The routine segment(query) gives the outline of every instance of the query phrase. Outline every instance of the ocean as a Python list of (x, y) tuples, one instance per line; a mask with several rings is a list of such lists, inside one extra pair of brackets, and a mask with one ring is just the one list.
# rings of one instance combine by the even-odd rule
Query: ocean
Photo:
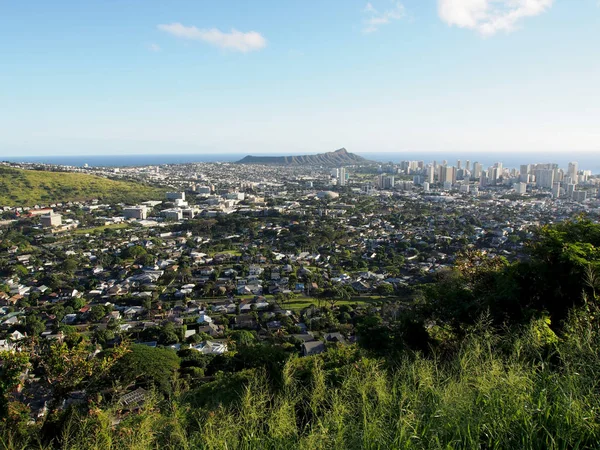
[[(567, 168), (569, 162), (576, 160), (579, 164), (579, 170), (590, 170), (595, 174), (600, 174), (600, 154), (567, 152), (559, 154), (527, 153), (505, 153), (501, 154), (487, 153), (468, 153), (450, 152), (446, 153), (390, 152), (383, 153), (379, 152), (357, 152), (356, 154), (372, 160), (384, 163), (389, 162), (397, 163), (404, 160), (422, 160), (427, 163), (434, 161), (441, 163), (445, 160), (452, 165), (456, 165), (459, 158), (464, 165), (468, 159), (471, 163), (478, 161), (486, 168), (497, 162), (502, 162), (504, 167), (517, 168), (522, 164), (549, 163), (556, 163), (563, 168)], [(153, 165), (195, 163), (193, 162), (233, 162), (241, 159), (247, 154), (237, 153), (204, 154), (140, 154), (118, 155), (57, 155), (0, 157), (2, 161), (51, 164), (80, 167), (87, 165), (93, 167), (123, 167), (130, 166), (135, 167)], [(259, 153), (252, 153), (256, 156), (266, 156), (275, 154)]]

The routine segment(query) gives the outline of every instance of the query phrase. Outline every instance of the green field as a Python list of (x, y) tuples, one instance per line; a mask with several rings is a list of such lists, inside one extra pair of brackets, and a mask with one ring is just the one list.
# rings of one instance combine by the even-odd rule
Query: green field
[(224, 250), (220, 251), (210, 251), (206, 253), (211, 257), (214, 257), (215, 255), (222, 254), (227, 254), (233, 256), (241, 256), (242, 252), (239, 250)]
[(77, 235), (93, 234), (101, 233), (108, 229), (115, 230), (121, 229), (125, 229), (130, 227), (130, 225), (126, 223), (118, 223), (118, 224), (99, 226), (91, 228), (85, 228), (77, 229), (71, 233)]
[(162, 198), (163, 190), (138, 183), (112, 180), (96, 176), (76, 173), (24, 170), (6, 167), (0, 167), (0, 205), (7, 206), (32, 206), (38, 204), (47, 204), (56, 202), (81, 201), (96, 199), (112, 203), (116, 202), (135, 203), (141, 201)]
[[(312, 297), (298, 297), (284, 302), (281, 306), (281, 308), (299, 311), (312, 305), (319, 306), (326, 306), (332, 304), (328, 299), (319, 299)], [(350, 305), (361, 305), (372, 304), (376, 302), (382, 301), (379, 297), (375, 298), (371, 297), (355, 297), (350, 300), (339, 300), (335, 301), (335, 306)]]

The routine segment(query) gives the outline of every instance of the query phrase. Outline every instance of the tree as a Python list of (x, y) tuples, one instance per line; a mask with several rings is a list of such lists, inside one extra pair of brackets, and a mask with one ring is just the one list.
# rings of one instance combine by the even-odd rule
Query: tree
[(82, 340), (77, 344), (70, 346), (66, 343), (52, 342), (43, 346), (41, 351), (37, 356), (37, 364), (42, 370), (42, 379), (51, 390), (55, 404), (66, 398), (69, 393), (75, 390), (84, 389), (89, 392), (91, 388), (96, 387), (108, 374), (117, 361), (130, 351), (126, 346), (118, 346), (109, 353), (101, 355), (94, 355), (88, 341)]
[(147, 252), (145, 248), (139, 245), (135, 245), (133, 246), (128, 247), (120, 253), (123, 258), (129, 259), (127, 258), (137, 259), (147, 254)]
[(152, 299), (150, 298), (145, 298), (142, 303), (143, 308), (144, 308), (147, 315), (151, 312), (152, 308)]
[(19, 378), (22, 372), (29, 367), (30, 363), (29, 362), (28, 354), (19, 352), (5, 351), (0, 352), (0, 420), (6, 419), (8, 412), (8, 395), (19, 383)]
[(130, 352), (125, 355), (114, 367), (112, 371), (113, 377), (126, 385), (134, 382), (138, 382), (148, 387), (154, 386), (164, 393), (169, 393), (171, 390), (171, 384), (180, 365), (180, 360), (176, 353), (170, 349), (154, 348), (143, 345), (133, 344)]
[(67, 304), (67, 305), (72, 307), (74, 311), (78, 311), (85, 306), (86, 303), (84, 299), (80, 298), (71, 298)]
[(250, 331), (246, 330), (238, 330), (230, 333), (230, 338), (239, 346), (246, 346), (251, 345), (256, 342), (256, 338)]
[(179, 337), (177, 333), (173, 324), (170, 322), (164, 325), (159, 336), (159, 343), (162, 345), (170, 345), (175, 344), (179, 342)]
[(192, 273), (191, 269), (188, 264), (183, 266), (179, 268), (179, 277), (180, 281), (184, 283), (188, 283), (191, 279), (192, 277)]
[(14, 266), (14, 272), (17, 276), (22, 277), (26, 276), (29, 273), (27, 268), (22, 265), (18, 264)]
[(94, 337), (95, 341), (102, 345), (106, 344), (107, 342), (112, 340), (115, 338), (115, 334), (112, 330), (104, 329), (98, 329), (94, 331)]
[(62, 270), (68, 273), (74, 273), (78, 266), (78, 263), (76, 259), (72, 258), (68, 258), (63, 261), (63, 262), (61, 266)]
[(153, 255), (149, 254), (145, 254), (140, 257), (137, 258), (137, 262), (142, 265), (145, 266), (150, 267), (148, 266), (153, 266), (154, 264), (155, 259)]
[(377, 292), (378, 292), (380, 296), (389, 296), (393, 294), (394, 293), (394, 289), (392, 285), (388, 284), (380, 284), (377, 288)]
[(34, 314), (27, 315), (25, 328), (29, 336), (37, 336), (41, 334), (46, 328), (45, 324), (38, 316)]
[(102, 305), (93, 305), (91, 308), (90, 312), (89, 317), (92, 322), (98, 322), (104, 318), (106, 316), (107, 312), (106, 308)]

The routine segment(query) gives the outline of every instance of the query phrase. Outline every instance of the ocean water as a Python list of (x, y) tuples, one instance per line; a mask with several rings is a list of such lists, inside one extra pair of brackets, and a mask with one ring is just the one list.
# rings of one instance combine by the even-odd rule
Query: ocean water
[[(476, 161), (480, 162), (486, 168), (497, 162), (502, 162), (504, 167), (517, 168), (522, 164), (549, 163), (556, 163), (563, 168), (567, 168), (569, 162), (578, 161), (580, 170), (590, 170), (595, 174), (600, 174), (600, 154), (568, 152), (557, 154), (529, 153), (471, 153), (450, 152), (446, 153), (390, 152), (355, 152), (360, 156), (383, 163), (390, 162), (399, 162), (403, 160), (422, 160), (428, 163), (434, 161), (441, 163), (445, 160), (451, 165), (457, 165), (457, 160), (461, 160), (464, 166), (468, 159), (472, 164)], [(202, 154), (140, 154), (118, 155), (56, 155), (0, 157), (2, 161), (52, 164), (81, 167), (87, 165), (94, 167), (117, 167), (191, 163), (196, 162), (236, 162), (248, 154), (242, 153), (206, 153)], [(271, 153), (252, 153), (256, 156), (263, 156), (275, 155)]]

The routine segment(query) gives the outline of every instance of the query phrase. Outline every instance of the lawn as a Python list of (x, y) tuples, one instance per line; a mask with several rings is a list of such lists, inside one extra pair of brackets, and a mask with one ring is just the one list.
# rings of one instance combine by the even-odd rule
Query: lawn
[(240, 256), (242, 255), (241, 251), (237, 250), (224, 250), (220, 251), (212, 251), (208, 252), (209, 257), (213, 257), (218, 254), (228, 254), (232, 256)]
[(91, 234), (102, 233), (108, 229), (114, 230), (121, 229), (125, 229), (130, 227), (130, 225), (126, 223), (120, 223), (114, 224), (94, 227), (92, 228), (86, 228), (76, 229), (72, 234), (80, 235)]
[[(319, 304), (322, 306), (326, 306), (330, 305), (330, 301), (326, 299), (319, 299), (312, 297), (298, 297), (285, 302), (281, 306), (281, 308), (299, 311), (312, 305), (318, 306)], [(383, 300), (378, 297), (355, 297), (350, 300), (339, 300), (335, 302), (335, 306), (350, 305), (363, 305), (372, 304)]]

